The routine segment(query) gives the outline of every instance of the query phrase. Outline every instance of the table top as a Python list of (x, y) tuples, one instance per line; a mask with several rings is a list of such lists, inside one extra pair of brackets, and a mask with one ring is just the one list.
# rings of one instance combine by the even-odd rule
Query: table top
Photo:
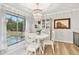
[(49, 35), (45, 33), (42, 33), (39, 35), (35, 33), (29, 33), (28, 36), (32, 38), (38, 39), (42, 39), (48, 37)]

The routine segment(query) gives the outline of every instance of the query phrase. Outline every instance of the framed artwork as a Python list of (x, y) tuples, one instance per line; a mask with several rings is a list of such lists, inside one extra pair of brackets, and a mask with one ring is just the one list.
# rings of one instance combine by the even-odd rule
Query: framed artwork
[(55, 19), (54, 22), (54, 29), (70, 29), (70, 18), (65, 18), (61, 19)]

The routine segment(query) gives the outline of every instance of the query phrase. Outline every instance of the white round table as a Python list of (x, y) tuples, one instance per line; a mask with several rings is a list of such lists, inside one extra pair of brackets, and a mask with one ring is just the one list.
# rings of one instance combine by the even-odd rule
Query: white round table
[(45, 38), (49, 36), (48, 34), (44, 33), (42, 33), (39, 35), (35, 33), (30, 33), (28, 34), (29, 38), (35, 38), (32, 40), (38, 39), (43, 40), (43, 38)]

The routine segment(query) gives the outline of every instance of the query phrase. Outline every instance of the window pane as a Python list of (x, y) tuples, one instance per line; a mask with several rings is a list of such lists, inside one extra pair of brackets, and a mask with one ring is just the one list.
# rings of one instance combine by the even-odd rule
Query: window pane
[(13, 15), (9, 15), (6, 17), (8, 21), (7, 22), (7, 38), (8, 46), (15, 44), (17, 42), (16, 38), (17, 39), (16, 37), (17, 33), (16, 34), (17, 28), (17, 22), (15, 21), (16, 19), (16, 17), (11, 16)]
[(15, 16), (11, 16), (12, 20), (15, 22), (17, 22), (17, 17)]
[(8, 46), (10, 46), (19, 42), (23, 41), (24, 39), (24, 31), (23, 33), (24, 29), (24, 19), (19, 17), (18, 15), (18, 17), (14, 15), (6, 14), (5, 16), (7, 17), (4, 19), (8, 20), (7, 23), (7, 40)]
[(10, 19), (11, 17), (12, 16), (7, 14), (5, 15), (6, 19)]

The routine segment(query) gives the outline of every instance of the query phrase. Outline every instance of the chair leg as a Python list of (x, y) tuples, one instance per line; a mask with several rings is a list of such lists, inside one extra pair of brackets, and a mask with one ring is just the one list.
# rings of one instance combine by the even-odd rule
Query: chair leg
[(41, 51), (39, 47), (39, 53), (40, 55), (40, 51)]
[(36, 56), (36, 52), (35, 50), (35, 54)]
[(43, 47), (43, 53), (44, 55), (45, 46), (44, 44)]
[(52, 44), (53, 54), (55, 53), (54, 48), (54, 44)]
[(43, 50), (41, 46), (40, 49), (42, 54), (43, 54)]
[(42, 52), (44, 55), (44, 45), (42, 48)]

